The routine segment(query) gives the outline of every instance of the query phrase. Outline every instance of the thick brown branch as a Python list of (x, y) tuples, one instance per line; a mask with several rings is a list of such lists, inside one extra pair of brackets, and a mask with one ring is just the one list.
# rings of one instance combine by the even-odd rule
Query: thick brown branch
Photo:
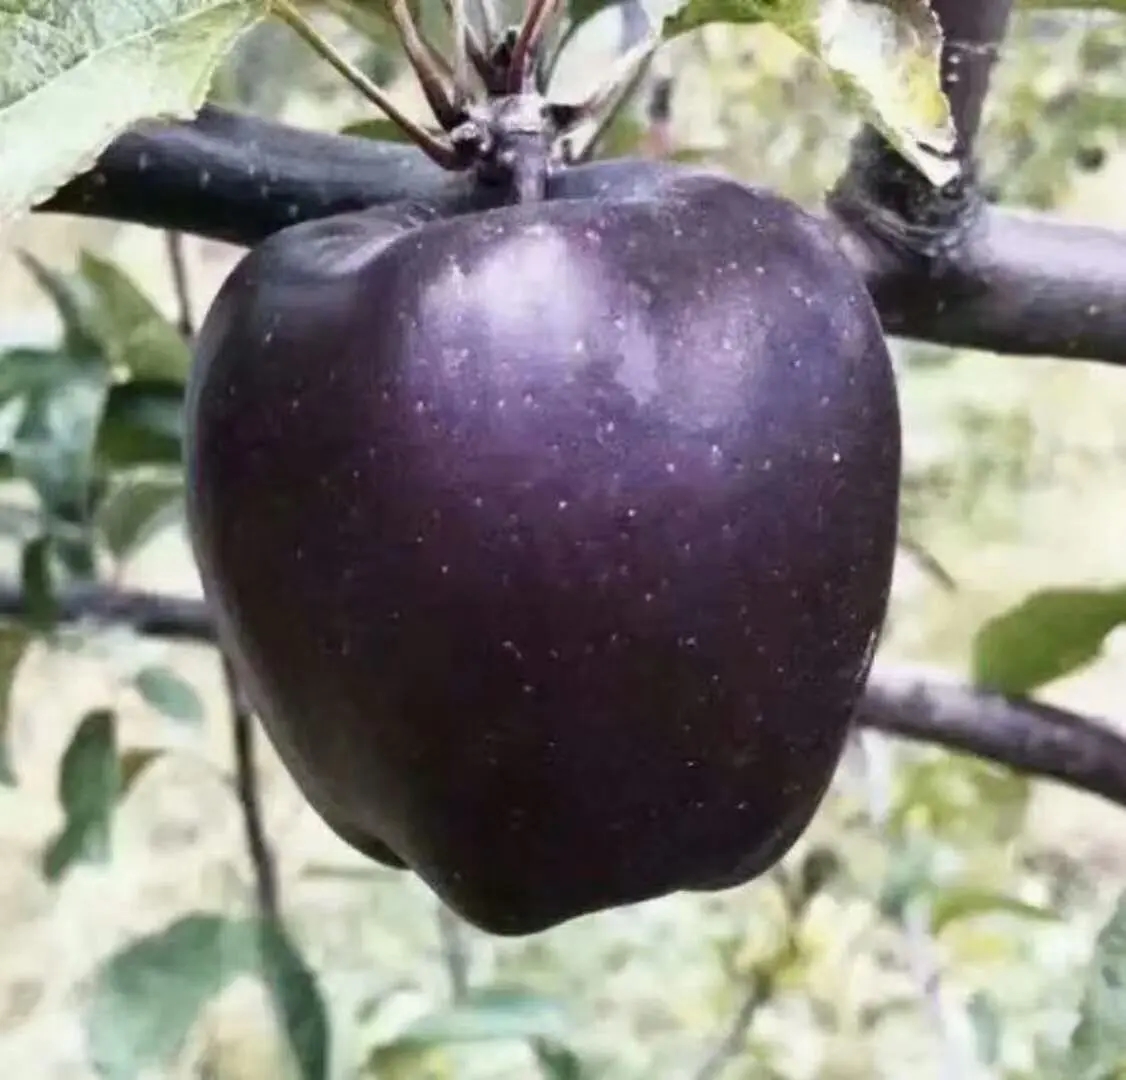
[[(850, 254), (864, 271), (890, 333), (939, 343), (1009, 352), (1126, 363), (1126, 233), (984, 207), (964, 192), (938, 194), (870, 132), (859, 141), (851, 171), (831, 200), (833, 219)], [(248, 246), (292, 222), (395, 201), (426, 202), (439, 216), (491, 205), (497, 196), (464, 174), (449, 175), (410, 146), (307, 131), (207, 107), (192, 124), (144, 125), (113, 142), (95, 169), (74, 180), (38, 209), (167, 227)]]
[[(1104, 724), (1064, 710), (1028, 700), (1011, 698), (970, 687), (933, 670), (876, 664), (857, 720), (860, 725), (914, 740), (934, 743), (1099, 795), (1126, 808), (1126, 738)], [(129, 624), (139, 632), (159, 637), (214, 642), (213, 626), (205, 604), (199, 600), (84, 585), (56, 598), (60, 619), (70, 622), (83, 620)], [(17, 584), (0, 583), (0, 617), (21, 617), (28, 607)]]
[(831, 203), (845, 248), (863, 271), (887, 333), (940, 344), (1017, 355), (1037, 355), (1093, 360), (1126, 366), (1126, 232), (1055, 220), (1043, 215), (1002, 210), (979, 202), (967, 204), (956, 223), (910, 227), (856, 187), (838, 189)]
[(934, 743), (1001, 763), (1016, 770), (1068, 784), (1126, 806), (1126, 738), (1107, 725), (1056, 707), (1025, 699), (1017, 699), (975, 688), (929, 669), (877, 666), (857, 718), (861, 725), (917, 741)]

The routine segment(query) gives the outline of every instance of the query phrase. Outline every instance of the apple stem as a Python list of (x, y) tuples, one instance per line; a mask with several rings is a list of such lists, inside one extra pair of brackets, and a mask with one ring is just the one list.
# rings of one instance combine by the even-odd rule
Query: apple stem
[(559, 0), (529, 0), (524, 19), (521, 25), (512, 49), (508, 75), (508, 90), (512, 93), (519, 93), (526, 89), (529, 72), (529, 64), (539, 49), (545, 28), (558, 6)]
[(392, 101), (389, 95), (342, 56), (331, 43), (327, 41), (290, 0), (271, 0), (271, 11), (284, 22), (318, 54), (370, 101), (400, 127), (409, 138), (438, 165), (453, 170), (464, 168), (466, 163), (463, 153), (450, 141), (432, 134), (412, 119)]

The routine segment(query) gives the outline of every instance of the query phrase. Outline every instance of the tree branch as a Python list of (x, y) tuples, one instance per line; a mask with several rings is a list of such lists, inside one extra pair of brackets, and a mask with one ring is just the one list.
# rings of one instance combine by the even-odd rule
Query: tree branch
[[(1126, 737), (1096, 720), (1027, 699), (1013, 698), (972, 687), (928, 668), (876, 664), (856, 720), (860, 726), (978, 756), (1037, 777), (1049, 779), (1100, 796), (1126, 809)], [(140, 633), (160, 638), (215, 642), (214, 627), (202, 600), (85, 585), (63, 591), (56, 599), (59, 622), (125, 623)], [(0, 581), (0, 617), (21, 618), (30, 607), (18, 584)]]
[[(1126, 233), (985, 207), (971, 186), (937, 192), (871, 131), (866, 130), (856, 144), (850, 169), (829, 199), (831, 218), (843, 245), (865, 274), (889, 333), (944, 344), (1005, 352), (1126, 363)], [(426, 202), (442, 215), (493, 205), (493, 194), (462, 174), (447, 174), (411, 146), (296, 129), (270, 121), (206, 106), (193, 123), (145, 124), (116, 139), (92, 170), (67, 184), (38, 210), (93, 216), (177, 230), (248, 246), (290, 223), (395, 201)], [(980, 86), (988, 73), (968, 60), (961, 65), (966, 86)], [(968, 89), (960, 107), (965, 116), (974, 115)], [(958, 0), (985, 6), (989, 0)]]
[[(829, 206), (839, 225), (840, 242), (863, 271), (887, 334), (954, 346), (1018, 355), (1042, 355), (1126, 365), (1126, 232), (1054, 220), (1046, 215), (1015, 212), (985, 205), (975, 193), (955, 215), (937, 196), (921, 214), (932, 213), (932, 220), (913, 224), (886, 205), (889, 169), (910, 170), (903, 160), (866, 167), (860, 157), (853, 157), (853, 172), (830, 197)], [(864, 191), (863, 184), (883, 185), (883, 192)], [(869, 147), (875, 157), (884, 149)]]
[(933, 0), (932, 7), (944, 30), (943, 81), (958, 133), (958, 154), (965, 168), (963, 177), (941, 189), (936, 189), (873, 129), (864, 127), (854, 144), (848, 169), (828, 198), (828, 206), (841, 225), (841, 240), (862, 268), (888, 334), (1006, 353), (1092, 359), (1126, 365), (1126, 233), (1059, 221), (1043, 215), (1020, 214), (987, 206), (976, 187), (973, 149), (991, 72), (1009, 21), (1012, 0)]
[(1050, 705), (975, 688), (928, 668), (877, 665), (856, 719), (859, 725), (917, 741), (923, 741), (988, 759), (1011, 768), (1097, 794), (1118, 805), (1126, 807), (1126, 738), (1105, 724)]
[(192, 122), (145, 122), (121, 135), (103, 152), (94, 168), (76, 177), (36, 209), (142, 224), (248, 246), (294, 222), (363, 208), (373, 204), (403, 201), (433, 201), (453, 212), (471, 201), (473, 190), (470, 177), (446, 172), (412, 146), (308, 130), (206, 105)]

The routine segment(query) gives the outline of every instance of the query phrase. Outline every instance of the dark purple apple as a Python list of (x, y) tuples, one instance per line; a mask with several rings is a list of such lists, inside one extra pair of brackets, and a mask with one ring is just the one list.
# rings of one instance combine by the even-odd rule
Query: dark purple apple
[(836, 769), (886, 612), (897, 524), (901, 437), (894, 377), (876, 312), (857, 272), (814, 219), (784, 199), (717, 176), (636, 164), (629, 183), (558, 183), (550, 198), (436, 221), (421, 208), (365, 211), (285, 229), (244, 258), (221, 291), (202, 328), (188, 404), (189, 525), (204, 587), (225, 645), (274, 744), (311, 804), (347, 841), (382, 862), (411, 868), (466, 919), (495, 934), (530, 934), (583, 914), (680, 890), (723, 888), (755, 878), (781, 858), (808, 825)]

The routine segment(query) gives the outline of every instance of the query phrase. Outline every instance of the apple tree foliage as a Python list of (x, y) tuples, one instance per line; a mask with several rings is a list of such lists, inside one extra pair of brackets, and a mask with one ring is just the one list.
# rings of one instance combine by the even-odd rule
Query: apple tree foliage
[[(113, 590), (132, 554), (181, 512), (181, 396), (191, 355), (182, 328), (115, 264), (87, 250), (74, 268), (62, 269), (23, 255), (23, 265), (59, 313), (59, 335), (53, 343), (7, 344), (0, 353), (0, 528), (12, 553), (10, 579), (0, 587), (1, 782), (20, 785), (6, 733), (8, 689), (36, 646), (80, 650), (118, 622), (171, 636), (206, 638), (200, 617)], [(333, 1026), (347, 1025), (287, 925), (284, 897), (245, 916), (193, 912), (136, 939), (100, 965), (83, 1005), (89, 1060), (97, 1076), (128, 1080), (176, 1061), (205, 1003), (247, 973), (265, 987), (299, 1076), (433, 1076), (451, 1047), (523, 1046), (528, 1066), (551, 1078), (633, 1075), (585, 1040), (559, 1001), (530, 982), (472, 983), (460, 966), (457, 927), (444, 926), (444, 950), (455, 993), (371, 1039), (354, 1060), (341, 1060)], [(73, 0), (64, 4), (12, 0), (0, 15), (0, 221), (9, 221), (52, 196), (138, 120), (192, 116), (205, 101), (232, 102), (275, 114), (298, 88), (323, 89), (326, 72), (287, 31), (270, 0)], [(808, 980), (819, 897), (867, 902), (881, 933), (891, 933), (923, 969), (961, 924), (982, 918), (1015, 920), (1030, 929), (1056, 921), (1064, 902), (1031, 900), (951, 864), (950, 851), (972, 842), (1006, 844), (1021, 826), (1028, 796), (1027, 780), (1000, 765), (944, 752), (867, 756), (864, 783), (844, 793), (841, 813), (865, 835), (859, 856), (814, 844), (802, 847), (765, 886), (778, 913), (771, 944), (756, 950), (736, 931), (712, 942), (729, 982), (731, 1023), (687, 1070), (711, 1078), (740, 1061), (764, 1075), (788, 1075), (754, 1036), (754, 1018)], [(728, 95), (725, 143), (688, 150), (740, 168), (748, 145), (790, 148), (763, 168), (810, 200), (829, 185), (850, 119), (860, 116), (933, 186), (958, 180), (957, 131), (938, 75), (944, 40), (937, 16), (923, 0), (662, 0), (647, 11), (666, 39), (697, 45), (718, 26), (768, 23), (798, 49), (799, 64), (757, 71), (746, 89), (752, 115)], [(994, 201), (1051, 208), (1078, 171), (1096, 169), (1126, 136), (1126, 43), (1121, 0), (1074, 4), (1090, 14), (1081, 27), (1032, 0), (1008, 40), (1021, 55), (994, 90), (1004, 104), (984, 119), (979, 181)], [(982, 1076), (1112, 1078), (1126, 1067), (1126, 906), (1121, 900), (1091, 944), (1090, 960), (1070, 991), (1072, 1022), (1063, 1039), (1032, 1039), (1022, 1068), (1005, 1055), (1006, 1003), (982, 989), (960, 1010), (973, 1052), (960, 1060), (947, 1031), (944, 1052)], [(982, 624), (972, 642), (969, 686), (1022, 699), (1097, 659), (1126, 616), (1126, 585), (1074, 585), (1061, 567), (1058, 579)], [(114, 709), (96, 701), (78, 718), (57, 770), (59, 826), (42, 851), (40, 873), (60, 890), (80, 864), (113, 864), (115, 814), (149, 768), (172, 749), (131, 746), (122, 738)], [(173, 667), (148, 661), (139, 649), (120, 678), (174, 728), (200, 726), (206, 707), (197, 688)], [(377, 3), (331, 0), (367, 72), (384, 83), (400, 69), (396, 48)], [(924, 1009), (939, 975), (925, 971), (911, 990), (858, 1008), (850, 1021), (867, 1033), (901, 1008)], [(907, 527), (933, 513), (945, 478), (918, 467), (904, 478)], [(622, 114), (610, 135), (614, 150), (631, 152), (644, 130), (637, 112)], [(905, 372), (951, 361), (919, 345), (904, 355)], [(706, 63), (726, 78), (740, 78), (740, 57), (720, 49)], [(573, 0), (568, 16), (576, 34), (604, 5)], [(231, 806), (254, 812), (243, 775), (230, 781)], [(350, 129), (378, 140), (398, 137), (376, 119)], [(789, 173), (795, 153), (810, 161), (808, 191)], [(1048, 61), (1072, 76), (1057, 82), (1037, 75)], [(808, 116), (794, 123), (795, 101), (806, 101)]]

